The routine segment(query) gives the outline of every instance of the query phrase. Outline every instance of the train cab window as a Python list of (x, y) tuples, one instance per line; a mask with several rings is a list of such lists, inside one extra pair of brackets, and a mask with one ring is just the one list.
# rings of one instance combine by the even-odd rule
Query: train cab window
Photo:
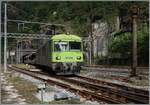
[(63, 51), (61, 52), (65, 51), (68, 51), (69, 49), (68, 42), (55, 42), (54, 45), (54, 51)]
[(70, 51), (81, 51), (81, 42), (69, 42), (69, 47)]

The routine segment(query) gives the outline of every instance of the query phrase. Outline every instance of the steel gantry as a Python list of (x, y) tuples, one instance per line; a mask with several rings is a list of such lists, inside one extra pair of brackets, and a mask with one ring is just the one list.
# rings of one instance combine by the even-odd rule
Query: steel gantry
[[(48, 35), (42, 34), (34, 34), (18, 33), (7, 33), (7, 22), (15, 22), (19, 24), (18, 27), (18, 32), (19, 30), (19, 25), (22, 24), (23, 24), (24, 27), (24, 24), (34, 24), (47, 25), (56, 26), (60, 26), (64, 27), (66, 25), (60, 24), (56, 24), (48, 23), (38, 22), (28, 21), (24, 20), (26, 21), (21, 20), (7, 19), (7, 5), (12, 7), (13, 6), (8, 3), (6, 1), (4, 4), (5, 9), (4, 7), (4, 24), (3, 22), (4, 26), (4, 33), (0, 33), (0, 66), (1, 68), (1, 37), (4, 37), (4, 71), (8, 70), (7, 69), (7, 51), (8, 53), (7, 48), (7, 39), (10, 38), (19, 38), (19, 40), (22, 39), (26, 38), (33, 39), (48, 39), (52, 36)], [(0, 32), (1, 32), (1, 26), (0, 28)], [(2, 25), (1, 21), (0, 22)], [(1, 4), (1, 1), (0, 3)], [(1, 8), (1, 5), (0, 6)]]
[[(7, 33), (7, 38), (17, 38), (22, 39), (26, 38), (37, 39), (48, 39), (53, 35), (39, 34), (34, 34), (20, 33)], [(4, 33), (1, 33), (2, 36), (0, 37), (4, 37)]]
[(67, 25), (61, 24), (56, 24), (48, 23), (38, 22), (30, 21), (18, 20), (9, 19), (6, 21), (11, 22), (24, 23), (28, 24), (26, 23), (31, 24), (36, 24), (47, 25), (51, 25), (52, 27), (52, 25), (65, 27)]

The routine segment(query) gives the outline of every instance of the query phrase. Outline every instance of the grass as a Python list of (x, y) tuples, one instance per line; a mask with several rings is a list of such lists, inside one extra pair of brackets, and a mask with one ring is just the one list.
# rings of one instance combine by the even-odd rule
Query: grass
[(146, 79), (140, 79), (137, 77), (134, 77), (130, 78), (130, 83), (137, 86), (149, 86), (149, 79), (148, 78)]
[(79, 99), (69, 99), (71, 100), (66, 99), (64, 100), (55, 100), (48, 103), (51, 104), (82, 104)]
[(15, 64), (14, 66), (21, 68), (28, 69), (30, 68), (30, 66), (25, 64)]
[[(5, 73), (6, 78), (7, 76), (7, 81), (11, 83), (12, 83), (12, 84), (16, 89), (17, 91), (18, 89), (18, 94), (23, 95), (20, 97), (26, 99), (26, 103), (31, 104), (81, 104), (80, 100), (78, 99), (73, 99), (67, 100), (69, 99), (63, 100), (56, 100), (49, 102), (43, 102), (36, 98), (36, 97), (33, 95), (37, 93), (37, 88), (32, 82), (28, 81), (27, 81), (23, 79), (18, 76), (15, 76), (14, 72), (13, 74), (11, 73)], [(3, 94), (5, 94), (4, 91)]]
[(10, 95), (5, 91), (2, 91), (0, 92), (1, 96), (1, 103), (5, 104), (5, 103), (4, 99), (6, 98), (6, 96)]
[(41, 103), (41, 101), (34, 96), (35, 92), (36, 94), (37, 88), (34, 84), (33, 86), (33, 83), (25, 80), (17, 76), (16, 77), (11, 75), (12, 74), (7, 74), (8, 79), (7, 77), (8, 82), (11, 82), (13, 86), (17, 89), (19, 94), (23, 96), (22, 97), (26, 99), (26, 102), (30, 104), (34, 104)]
[(80, 70), (80, 74), (83, 75), (89, 73), (89, 70)]

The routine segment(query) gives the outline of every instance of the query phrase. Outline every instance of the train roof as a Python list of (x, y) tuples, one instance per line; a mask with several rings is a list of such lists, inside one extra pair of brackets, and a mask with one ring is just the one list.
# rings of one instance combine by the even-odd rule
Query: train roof
[(81, 41), (81, 38), (79, 36), (75, 35), (68, 34), (70, 35), (64, 34), (58, 34), (60, 35), (56, 35), (51, 38), (53, 40), (76, 40)]

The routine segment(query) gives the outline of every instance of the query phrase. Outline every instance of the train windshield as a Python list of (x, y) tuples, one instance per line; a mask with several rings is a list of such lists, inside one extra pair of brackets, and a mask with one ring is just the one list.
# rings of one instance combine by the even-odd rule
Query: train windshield
[(68, 42), (55, 42), (54, 45), (54, 51), (68, 51), (69, 49), (69, 47)]
[(67, 51), (81, 51), (81, 42), (75, 42), (69, 41), (71, 42), (54, 42), (54, 51), (58, 51), (62, 52)]
[(69, 50), (72, 51), (81, 51), (81, 42), (69, 42)]

